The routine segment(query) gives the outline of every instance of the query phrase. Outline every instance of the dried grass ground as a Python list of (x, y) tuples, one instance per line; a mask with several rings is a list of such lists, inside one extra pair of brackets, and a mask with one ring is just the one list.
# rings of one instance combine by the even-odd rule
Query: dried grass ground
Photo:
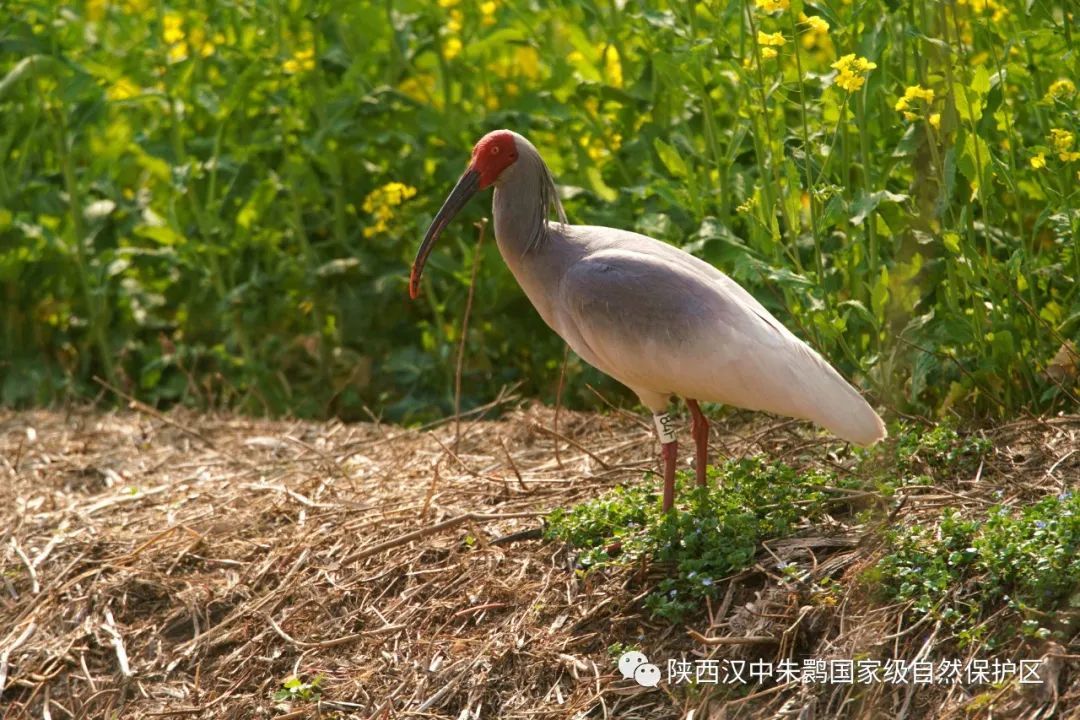
[[(453, 424), (420, 431), (370, 424), (279, 422), (185, 413), (0, 412), (0, 718), (310, 718), (661, 718), (962, 717), (979, 692), (983, 717), (1080, 717), (1080, 639), (1067, 647), (1016, 645), (1024, 657), (1048, 657), (1053, 680), (1044, 686), (987, 688), (891, 686), (805, 686), (640, 688), (620, 677), (607, 648), (615, 642), (637, 644), (655, 659), (898, 656), (932, 655), (945, 634), (930, 622), (905, 627), (904, 608), (874, 606), (857, 578), (876, 553), (873, 529), (844, 516), (762, 549), (759, 564), (727, 582), (720, 601), (682, 627), (651, 621), (640, 605), (655, 567), (581, 578), (567, 549), (536, 537), (542, 513), (583, 500), (656, 467), (650, 427), (634, 416), (562, 413), (556, 436), (551, 409), (536, 406), (512, 411), (499, 421), (464, 421), (456, 452)], [(974, 477), (937, 479), (936, 485), (913, 487), (891, 521), (963, 503), (1022, 502), (1056, 488), (1078, 486), (1080, 417), (1018, 422), (993, 431), (994, 448)], [(797, 465), (838, 464), (827, 442), (811, 438), (798, 424), (735, 416), (713, 428), (713, 449), (731, 455), (765, 452)], [(277, 702), (272, 697), (293, 674), (304, 680), (325, 676), (307, 701)], [(812, 580), (833, 576), (845, 592), (834, 604), (810, 597)], [(772, 570), (777, 557), (801, 566), (807, 582), (787, 583)]]

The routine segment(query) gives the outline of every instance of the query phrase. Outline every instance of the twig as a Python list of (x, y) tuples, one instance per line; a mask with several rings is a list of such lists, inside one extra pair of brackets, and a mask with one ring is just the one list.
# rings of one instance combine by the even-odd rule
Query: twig
[(585, 387), (612, 411), (617, 414), (631, 421), (637, 426), (651, 434), (653, 431), (651, 424), (641, 419), (641, 416), (616, 405), (593, 386), (589, 383), (585, 383)]
[(166, 711), (150, 712), (146, 715), (158, 717), (177, 715), (194, 714), (202, 713), (217, 705), (232, 695), (238, 687), (251, 680), (251, 672), (247, 672), (242, 674), (240, 678), (232, 685), (207, 704), (200, 707), (180, 708)]
[(532, 424), (534, 428), (559, 438), (583, 452), (598, 463), (603, 469), (607, 470), (611, 469), (610, 465), (595, 454), (576, 441), (562, 434), (534, 422)]
[(489, 542), (490, 545), (502, 545), (520, 541), (538, 539), (543, 538), (543, 528), (537, 527), (508, 534), (494, 539)]
[(318, 448), (298, 438), (288, 435), (283, 436), (286, 441), (293, 443), (322, 458), (342, 479), (349, 480), (349, 475), (337, 460)]
[(0, 697), (3, 694), (6, 684), (9, 656), (28, 640), (34, 633), (37, 627), (36, 623), (30, 622), (16, 640), (9, 646), (4, 649), (0, 654)]
[(489, 610), (502, 608), (508, 605), (505, 603), (495, 602), (464, 608), (452, 614), (451, 617), (456, 618), (461, 616)]
[(424, 520), (427, 514), (434, 496), (436, 488), (440, 480), (439, 467), (445, 455), (439, 457), (434, 466), (433, 471), (433, 476), (424, 499), (419, 515), (419, 520)]
[(35, 567), (29, 558), (24, 552), (16, 539), (12, 537), (10, 543), (12, 548), (26, 567), (29, 576), (31, 580), (31, 589), (33, 594), (36, 595), (40, 593), (40, 586)]
[(128, 657), (121, 634), (117, 628), (112, 614), (110, 609), (106, 609), (104, 613), (105, 621), (101, 626), (111, 638), (121, 672), (125, 679), (130, 679), (133, 675), (132, 671), (130, 667)]
[(511, 454), (508, 449), (504, 440), (500, 436), (499, 441), (501, 446), (513, 472), (517, 479), (519, 485), (523, 492), (529, 493), (533, 491), (528, 489), (518, 468)]
[(755, 699), (782, 691), (796, 684), (795, 682), (789, 682), (762, 690), (743, 697), (731, 700), (725, 703), (725, 707), (742, 704), (750, 700)]
[(434, 434), (430, 436), (437, 442), (447, 455), (453, 459), (470, 475), (474, 477), (488, 480), (494, 482), (499, 482), (499, 478), (486, 474), (481, 474), (472, 468), (453, 450), (447, 447), (445, 443)]
[(470, 521), (484, 522), (507, 519), (534, 517), (544, 514), (540, 512), (527, 512), (495, 514), (469, 513), (451, 518), (431, 526), (414, 531), (361, 550), (343, 559), (342, 564), (356, 562), (367, 558), (389, 549), (394, 548), (457, 526)]
[(471, 311), (479, 265), (482, 259), (481, 250), (488, 221), (486, 217), (476, 224), (478, 234), (471, 271), (471, 276), (461, 328), (461, 333), (456, 361), (455, 378), (455, 397), (454, 412), (455, 416), (454, 437), (454, 448), (457, 452), (460, 439), (460, 416), (461, 380), (465, 347), (467, 341), (468, 323)]
[(258, 614), (266, 620), (280, 637), (291, 644), (301, 648), (328, 648), (346, 644), (364, 638), (398, 631), (408, 627), (403, 624), (391, 624), (372, 630), (355, 633), (323, 641), (309, 642), (295, 639), (280, 627), (268, 613), (260, 612)]
[(55, 548), (64, 538), (60, 535), (53, 535), (45, 547), (35, 555), (32, 561), (32, 564), (35, 568), (41, 564), (51, 553)]
[(1055, 462), (1046, 472), (1045, 475), (1047, 477), (1052, 477), (1054, 473), (1061, 464), (1070, 457), (1078, 451), (1076, 449), (1072, 449)]
[(715, 646), (720, 645), (743, 645), (766, 644), (776, 644), (780, 642), (779, 638), (768, 636), (742, 636), (720, 637), (708, 637), (694, 630), (687, 630), (687, 634), (695, 640), (705, 645)]
[(257, 467), (254, 463), (234, 456), (219, 449), (213, 441), (201, 433), (186, 426), (168, 417), (164, 414), (140, 401), (112, 385), (105, 380), (95, 375), (93, 380), (115, 394), (129, 402), (129, 408), (150, 416), (177, 429), (187, 435), (201, 442), (220, 455), (232, 461), (253, 469)]
[(430, 708), (437, 702), (455, 688), (460, 681), (465, 677), (484, 656), (499, 636), (497, 633), (489, 640), (485, 644), (475, 656), (473, 660), (466, 664), (464, 668), (452, 678), (439, 690), (422, 703), (416, 710), (417, 713), (422, 713)]
[(462, 413), (458, 416), (452, 416), (444, 417), (416, 427), (406, 429), (393, 435), (384, 434), (376, 440), (363, 440), (354, 442), (344, 446), (352, 448), (342, 454), (338, 462), (343, 462), (364, 450), (390, 442), (398, 441), (406, 437), (418, 435), (426, 431), (443, 426), (454, 421), (457, 417), (464, 418), (475, 418), (474, 422), (492, 409), (504, 404), (520, 400), (520, 396), (514, 393), (524, 382), (519, 381), (510, 385), (502, 387), (496, 397), (490, 402)]

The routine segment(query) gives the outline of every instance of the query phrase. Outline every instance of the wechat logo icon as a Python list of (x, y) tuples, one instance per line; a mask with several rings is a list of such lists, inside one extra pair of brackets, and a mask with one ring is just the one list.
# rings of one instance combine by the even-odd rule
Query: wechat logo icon
[(625, 679), (633, 679), (640, 685), (644, 687), (657, 687), (661, 678), (661, 672), (659, 667), (648, 662), (647, 658), (643, 653), (636, 651), (628, 651), (619, 658), (618, 665), (620, 672)]

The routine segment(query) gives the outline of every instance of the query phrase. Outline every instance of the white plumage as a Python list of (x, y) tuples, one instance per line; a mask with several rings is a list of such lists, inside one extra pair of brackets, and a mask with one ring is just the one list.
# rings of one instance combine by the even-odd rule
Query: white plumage
[[(707, 263), (675, 247), (640, 234), (607, 227), (567, 225), (548, 169), (533, 146), (519, 134), (504, 130), (487, 134), (475, 147), (471, 163), (431, 226), (414, 263), (410, 291), (415, 297), (423, 265), (437, 236), (453, 216), (478, 189), (495, 184), (494, 213), (496, 240), (504, 260), (541, 316), (583, 359), (632, 389), (664, 424), (670, 395), (686, 398), (693, 414), (698, 463), (697, 480), (703, 484), (707, 425), (695, 401), (711, 401), (814, 421), (845, 440), (868, 446), (886, 436), (885, 425), (860, 394), (812, 348), (792, 334), (741, 286)], [(664, 442), (666, 508), (673, 502), (675, 442)], [(549, 222), (550, 213), (555, 212), (563, 222)]]

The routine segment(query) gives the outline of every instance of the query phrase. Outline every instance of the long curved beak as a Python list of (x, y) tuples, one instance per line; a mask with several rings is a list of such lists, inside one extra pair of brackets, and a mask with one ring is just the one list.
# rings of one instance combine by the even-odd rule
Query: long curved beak
[(470, 167), (461, 177), (443, 204), (426, 233), (412, 266), (409, 284), (409, 294), (412, 299), (416, 299), (419, 294), (419, 285), (423, 269), (427, 259), (441, 233), (450, 222), (476, 192), (479, 188), (480, 182), (480, 173)]

